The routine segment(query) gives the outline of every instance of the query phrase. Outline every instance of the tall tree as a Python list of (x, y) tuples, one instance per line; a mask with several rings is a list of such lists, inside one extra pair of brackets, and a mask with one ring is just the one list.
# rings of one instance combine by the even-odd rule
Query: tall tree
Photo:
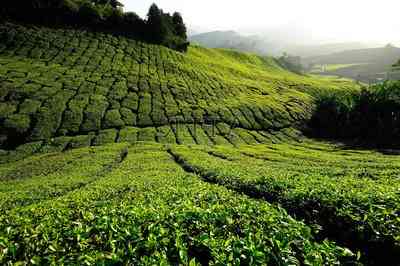
[(175, 34), (177, 35), (185, 40), (187, 39), (187, 30), (182, 17), (180, 13), (178, 12), (174, 12), (172, 18)]
[(153, 3), (151, 6), (147, 15), (148, 36), (149, 40), (154, 42), (157, 44), (162, 44), (168, 32), (168, 30), (165, 24), (164, 25), (163, 14), (163, 10), (159, 9), (157, 5)]

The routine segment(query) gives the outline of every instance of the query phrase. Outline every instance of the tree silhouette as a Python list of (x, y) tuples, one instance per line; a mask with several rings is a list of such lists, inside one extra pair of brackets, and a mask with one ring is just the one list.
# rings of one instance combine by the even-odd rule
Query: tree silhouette
[(180, 13), (178, 12), (174, 12), (172, 18), (175, 34), (178, 36), (184, 39), (187, 39), (187, 30), (182, 17)]
[(161, 9), (159, 9), (157, 5), (153, 3), (150, 7), (147, 16), (147, 21), (148, 35), (149, 39), (157, 44), (162, 44), (168, 32), (166, 26), (163, 22), (163, 13)]

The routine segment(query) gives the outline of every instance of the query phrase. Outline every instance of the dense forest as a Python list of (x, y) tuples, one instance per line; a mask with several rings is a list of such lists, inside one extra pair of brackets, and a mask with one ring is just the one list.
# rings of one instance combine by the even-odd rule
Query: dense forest
[(55, 27), (61, 27), (86, 28), (97, 31), (110, 33), (165, 46), (180, 51), (185, 52), (189, 44), (187, 40), (186, 27), (180, 13), (176, 12), (172, 14), (166, 13), (156, 5), (152, 4), (150, 8), (146, 19), (142, 19), (135, 12), (124, 12), (122, 8), (123, 6), (119, 1), (115, 0), (25, 0), (16, 0), (3, 3), (0, 9), (0, 20), (13, 21), (30, 24), (37, 24)]

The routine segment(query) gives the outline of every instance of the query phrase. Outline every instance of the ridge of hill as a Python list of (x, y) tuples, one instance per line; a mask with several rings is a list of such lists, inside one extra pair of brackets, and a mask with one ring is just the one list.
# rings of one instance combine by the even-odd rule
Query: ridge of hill
[(214, 32), (209, 32), (197, 34), (189, 36), (189, 40), (194, 43), (200, 44), (202, 46), (209, 48), (219, 48), (234, 49), (243, 52), (250, 52), (264, 55), (267, 54), (272, 55), (276, 53), (272, 50), (268, 51), (271, 45), (255, 36), (245, 36), (238, 33), (234, 31), (212, 31)]
[[(22, 144), (30, 142), (62, 143), (61, 148), (124, 140), (128, 134), (132, 139), (174, 143), (228, 144), (257, 142), (268, 137), (272, 133), (296, 128), (309, 118), (312, 110), (313, 95), (321, 90), (352, 89), (354, 84), (344, 80), (320, 79), (294, 74), (282, 68), (275, 59), (220, 49), (209, 49), (196, 46), (190, 47), (188, 54), (182, 54), (161, 46), (151, 45), (111, 35), (74, 30), (69, 30), (1, 24), (0, 34), (5, 41), (0, 44), (0, 84), (2, 88), (0, 99), (0, 148), (13, 149)], [(208, 125), (216, 125), (211, 133)], [(182, 128), (177, 130), (177, 124)]]
[(311, 57), (306, 58), (305, 60), (315, 63), (322, 64), (341, 64), (364, 63), (370, 63), (381, 62), (383, 61), (388, 64), (391, 65), (395, 63), (398, 57), (400, 57), (400, 48), (394, 46), (389, 44), (384, 47), (372, 48), (347, 50), (326, 55)]
[(385, 80), (398, 80), (400, 77), (400, 73), (392, 71), (392, 66), (400, 56), (400, 48), (394, 46), (389, 44), (384, 47), (363, 49), (349, 50), (344, 51), (321, 56), (310, 57), (302, 60), (303, 64), (308, 65), (314, 65), (312, 72), (330, 75), (334, 75), (354, 79), (365, 82), (373, 82)]
[(281, 56), (284, 53), (305, 58), (327, 55), (348, 50), (353, 50), (370, 48), (375, 46), (375, 44), (367, 44), (356, 42), (330, 43), (314, 44), (299, 44), (293, 43), (293, 36), (282, 37), (282, 30), (275, 32), (269, 32), (257, 35), (243, 35), (234, 31), (215, 31), (189, 35), (190, 40), (203, 46), (210, 48), (228, 48), (246, 52), (251, 52), (263, 55)]

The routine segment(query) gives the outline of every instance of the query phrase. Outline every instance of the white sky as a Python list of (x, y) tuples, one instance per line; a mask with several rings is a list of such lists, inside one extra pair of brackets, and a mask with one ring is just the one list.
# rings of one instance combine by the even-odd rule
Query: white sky
[(154, 2), (165, 11), (170, 12), (177, 11), (181, 12), (189, 28), (205, 31), (218, 30), (235, 30), (245, 33), (261, 34), (272, 29), (281, 29), (293, 33), (294, 38), (307, 38), (311, 41), (370, 41), (382, 43), (390, 42), (395, 43), (400, 43), (400, 0), (249, 0), (245, 1), (233, 0), (120, 0), (125, 6), (125, 11), (134, 11), (145, 18), (149, 5)]

